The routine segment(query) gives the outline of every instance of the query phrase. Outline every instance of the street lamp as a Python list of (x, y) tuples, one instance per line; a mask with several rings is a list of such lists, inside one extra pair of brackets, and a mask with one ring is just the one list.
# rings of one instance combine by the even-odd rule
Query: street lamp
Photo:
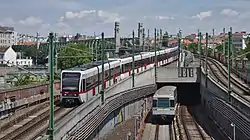
[(232, 121), (231, 126), (232, 128), (233, 126), (233, 140), (236, 140), (235, 133), (235, 125)]

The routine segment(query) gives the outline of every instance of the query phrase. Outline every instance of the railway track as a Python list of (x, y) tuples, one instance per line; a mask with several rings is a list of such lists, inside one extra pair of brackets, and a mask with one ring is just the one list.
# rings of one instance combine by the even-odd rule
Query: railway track
[(172, 133), (172, 129), (171, 125), (165, 125), (153, 124), (150, 123), (146, 124), (146, 127), (144, 131), (145, 131), (143, 136), (142, 139), (143, 140), (173, 140)]
[(203, 130), (197, 123), (193, 117), (188, 111), (187, 107), (185, 106), (179, 106), (178, 108), (178, 112), (176, 122), (176, 124), (178, 128), (179, 134), (179, 138), (182, 140), (211, 140), (211, 139)]
[[(46, 132), (47, 128), (48, 128), (49, 112), (50, 108), (48, 103), (44, 103), (44, 104), (37, 112), (37, 109), (30, 114), (25, 117), (21, 117), (15, 124), (11, 125), (6, 125), (4, 129), (2, 127), (2, 130), (0, 134), (0, 140), (29, 140), (37, 138), (40, 135)], [(55, 122), (56, 122), (75, 108), (61, 108), (58, 106), (54, 106), (55, 116)], [(59, 100), (56, 100), (55, 104), (58, 104)]]
[[(227, 70), (224, 69), (222, 65), (223, 64), (221, 64), (215, 60), (211, 58), (208, 58), (208, 64), (209, 64), (208, 66), (212, 73), (214, 75), (218, 78), (216, 79), (219, 80), (223, 85), (227, 87), (228, 85), (228, 74)], [(232, 90), (233, 92), (243, 95), (250, 95), (249, 91), (250, 91), (248, 86), (244, 84), (242, 84), (244, 83), (238, 80), (240, 79), (237, 79), (233, 76), (231, 76)]]

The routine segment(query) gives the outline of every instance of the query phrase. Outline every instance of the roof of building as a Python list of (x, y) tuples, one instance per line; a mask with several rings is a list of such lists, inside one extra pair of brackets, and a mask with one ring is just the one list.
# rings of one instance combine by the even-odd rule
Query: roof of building
[(9, 48), (10, 47), (0, 47), (0, 53), (5, 53)]
[(5, 26), (7, 27), (3, 26), (0, 26), (0, 32), (13, 32), (14, 31), (14, 27), (9, 27)]

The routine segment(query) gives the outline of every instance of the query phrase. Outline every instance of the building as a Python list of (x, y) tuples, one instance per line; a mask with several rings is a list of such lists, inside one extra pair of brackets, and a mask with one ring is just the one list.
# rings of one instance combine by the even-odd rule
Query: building
[(13, 45), (14, 44), (13, 40), (14, 42), (13, 36), (14, 38), (14, 27), (0, 26), (0, 47), (9, 47)]
[[(232, 44), (233, 48), (238, 49), (244, 49), (246, 46), (245, 40), (244, 39), (246, 38), (244, 38), (246, 34), (245, 32), (236, 32), (232, 34)], [(225, 42), (228, 43), (228, 35), (226, 35), (226, 37)]]
[(13, 50), (11, 46), (9, 47), (0, 47), (0, 64), (7, 64), (8, 66), (15, 65), (16, 63), (17, 53)]
[(33, 64), (33, 60), (30, 58), (26, 57), (25, 59), (16, 59), (16, 65), (21, 66), (32, 66)]
[(18, 65), (19, 66), (32, 66), (33, 64), (33, 60), (30, 58), (20, 58), (22, 57), (17, 58), (18, 55), (17, 54), (12, 48), (13, 47), (0, 47), (0, 64), (6, 64), (8, 66)]

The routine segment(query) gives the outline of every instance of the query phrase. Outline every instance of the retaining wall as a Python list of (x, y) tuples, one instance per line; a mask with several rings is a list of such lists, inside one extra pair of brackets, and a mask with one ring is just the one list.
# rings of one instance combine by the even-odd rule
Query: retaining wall
[[(249, 129), (242, 125), (242, 121), (246, 125), (250, 124), (250, 122), (247, 116), (250, 112), (249, 104), (244, 102), (242, 102), (242, 99), (234, 93), (232, 93), (232, 99), (230, 104), (229, 99), (229, 97), (227, 91), (224, 87), (220, 85), (218, 81), (214, 80), (212, 77), (208, 76), (207, 82), (207, 86), (208, 88), (205, 87), (205, 78), (204, 69), (201, 75), (201, 87), (202, 103), (205, 107), (210, 115), (210, 116), (225, 133), (232, 138), (233, 134), (233, 129), (231, 125), (232, 121), (236, 126), (236, 138), (239, 139), (247, 139), (249, 138), (246, 133), (243, 133), (249, 131), (247, 130)], [(226, 111), (226, 114), (221, 113)], [(218, 108), (222, 108), (219, 111)], [(217, 107), (217, 109), (214, 108)]]

